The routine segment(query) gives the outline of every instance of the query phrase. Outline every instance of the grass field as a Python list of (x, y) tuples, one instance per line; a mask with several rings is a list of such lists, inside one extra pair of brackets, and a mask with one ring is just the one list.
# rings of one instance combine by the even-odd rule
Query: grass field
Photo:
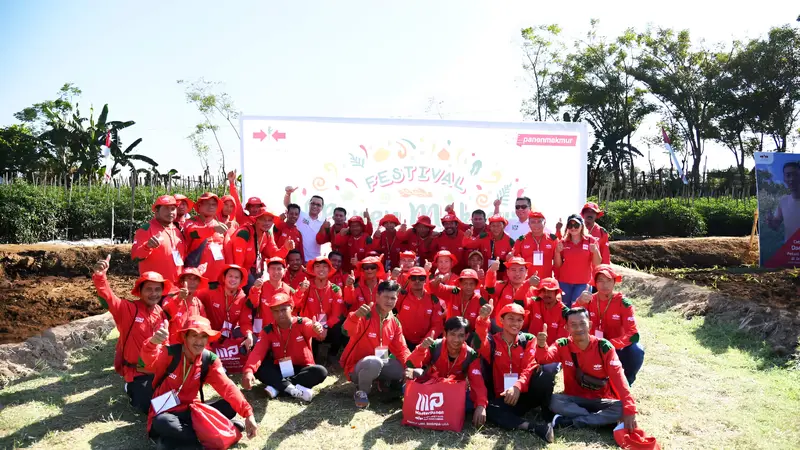
[[(638, 424), (668, 449), (797, 449), (800, 441), (800, 373), (769, 357), (763, 344), (729, 327), (712, 325), (699, 318), (688, 321), (671, 312), (652, 313), (647, 299), (637, 299), (640, 332), (647, 351), (645, 364), (633, 389), (640, 411)], [(65, 373), (48, 373), (17, 382), (0, 390), (0, 448), (95, 449), (147, 449), (144, 419), (133, 413), (122, 390), (122, 381), (112, 370), (113, 339), (96, 348), (88, 349), (74, 358), (73, 369)], [(542, 442), (524, 432), (505, 432), (490, 426), (477, 431), (467, 422), (463, 433), (432, 432), (402, 426), (399, 400), (382, 402), (375, 397), (368, 411), (356, 411), (352, 402), (352, 388), (335, 377), (329, 377), (312, 403), (304, 406), (292, 399), (267, 401), (262, 390), (245, 393), (253, 405), (261, 426), (257, 439), (241, 442), (237, 448), (402, 448), (413, 449), (458, 448), (471, 449), (542, 448)], [(573, 429), (558, 433), (553, 449), (615, 448), (610, 430), (578, 431)]]

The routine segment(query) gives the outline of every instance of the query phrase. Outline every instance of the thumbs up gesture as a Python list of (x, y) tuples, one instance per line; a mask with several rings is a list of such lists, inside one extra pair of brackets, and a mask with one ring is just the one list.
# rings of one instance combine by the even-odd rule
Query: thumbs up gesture
[(94, 269), (94, 273), (98, 275), (105, 275), (109, 267), (111, 255), (109, 254), (104, 260), (100, 260), (95, 264)]
[(431, 273), (430, 272), (432, 268), (432, 263), (429, 261), (425, 260), (424, 267), (427, 273)]
[(596, 253), (600, 250), (598, 250), (598, 246), (597, 244), (593, 242), (594, 243), (589, 244), (589, 249), (591, 253)]
[(540, 279), (538, 275), (538, 271), (535, 271), (534, 275), (531, 278), (530, 276), (529, 282), (531, 286), (538, 287), (539, 284), (541, 280)]
[(580, 306), (585, 306), (589, 304), (590, 303), (592, 298), (592, 294), (587, 290), (580, 295), (576, 301), (576, 303), (582, 305)]
[(284, 247), (288, 250), (290, 251), (295, 249), (295, 244), (294, 240), (290, 239), (287, 239), (284, 243)]
[(400, 227), (399, 231), (402, 232), (406, 232), (408, 227), (407, 228), (407, 223), (405, 219)]
[(391, 275), (391, 279), (396, 281), (399, 277), (401, 274), (401, 269), (398, 267), (396, 267), (392, 269)]
[(178, 295), (180, 299), (184, 300), (188, 297), (189, 293), (188, 286), (188, 282), (184, 281), (182, 286), (180, 290), (179, 291)]
[(157, 330), (153, 336), (151, 337), (150, 342), (155, 345), (159, 345), (165, 341), (169, 337), (168, 325), (168, 321), (164, 320), (161, 327)]
[(357, 317), (363, 318), (367, 316), (370, 313), (371, 309), (371, 304), (366, 304), (362, 305), (357, 309), (355, 313)]
[(490, 271), (496, 272), (499, 270), (500, 266), (500, 261), (498, 260), (494, 260), (492, 264), (488, 269)]
[(482, 319), (488, 319), (491, 315), (493, 311), (493, 306), (492, 302), (491, 302), (482, 306), (479, 311), (479, 314)]
[(425, 349), (429, 349), (434, 343), (434, 339), (429, 336), (425, 338), (419, 346)]
[(556, 230), (561, 230), (563, 226), (563, 223), (562, 218), (559, 218), (557, 223), (556, 224)]
[(564, 245), (562, 240), (558, 240), (557, 244), (556, 245), (556, 251), (560, 253), (561, 252), (564, 250)]
[(345, 284), (347, 285), (345, 286), (353, 286), (355, 283), (355, 275), (353, 270), (351, 270), (350, 274), (348, 274)]
[(542, 348), (546, 347), (547, 343), (547, 323), (543, 324), (543, 330), (537, 334), (537, 343), (538, 347)]
[(473, 234), (473, 228), (471, 227), (464, 232), (464, 237), (470, 239), (468, 238), (472, 238)]
[(308, 290), (310, 286), (310, 282), (306, 279), (308, 278), (304, 278), (304, 279), (299, 285), (299, 289), (300, 291), (304, 291)]

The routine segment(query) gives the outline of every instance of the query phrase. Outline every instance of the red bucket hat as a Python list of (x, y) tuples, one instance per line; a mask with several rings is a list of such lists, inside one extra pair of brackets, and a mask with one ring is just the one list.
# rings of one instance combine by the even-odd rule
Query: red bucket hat
[(443, 224), (447, 222), (457, 222), (459, 221), (456, 215), (451, 213), (447, 214), (441, 218), (441, 223)]
[(273, 257), (266, 261), (267, 267), (268, 267), (273, 264), (281, 264), (284, 268), (288, 266), (287, 265), (284, 259), (279, 257)]
[(542, 290), (557, 291), (558, 294), (560, 294), (563, 292), (560, 288), (559, 282), (555, 278), (549, 277), (540, 280), (539, 286), (533, 290), (534, 296), (539, 296)]
[(433, 264), (436, 264), (438, 260), (441, 256), (441, 258), (447, 257), (451, 259), (453, 265), (455, 266), (458, 262), (457, 258), (450, 252), (446, 250), (442, 250), (442, 251), (437, 252), (433, 260)]
[(219, 285), (224, 287), (224, 282), (227, 271), (232, 269), (237, 270), (241, 273), (242, 279), (238, 287), (240, 289), (246, 285), (248, 281), (248, 275), (245, 270), (241, 267), (235, 264), (226, 264), (222, 269), (218, 278)]
[(185, 275), (192, 275), (196, 276), (200, 278), (200, 283), (195, 291), (203, 290), (208, 288), (208, 279), (202, 276), (206, 270), (206, 264), (202, 264), (198, 267), (185, 267), (181, 273), (178, 277), (178, 283), (180, 286), (182, 279)]
[(198, 315), (193, 315), (186, 320), (183, 326), (178, 332), (177, 339), (178, 343), (184, 343), (185, 334), (189, 331), (194, 331), (198, 333), (206, 333), (209, 337), (209, 342), (214, 342), (218, 340), (221, 334), (220, 331), (217, 331), (212, 328), (209, 320), (205, 317)]
[(602, 264), (597, 266), (594, 270), (593, 278), (596, 282), (597, 275), (602, 274), (612, 279), (617, 283), (622, 282), (622, 276), (616, 273), (612, 266), (607, 264)]
[(587, 209), (588, 209), (596, 213), (598, 218), (603, 217), (604, 213), (597, 204), (592, 202), (587, 202), (583, 207), (581, 211), (582, 212)]
[(196, 200), (198, 201), (194, 204), (196, 212), (198, 204), (204, 201), (209, 200), (216, 200), (218, 204), (220, 200), (219, 198), (216, 194), (209, 192), (205, 192)]
[(159, 197), (158, 197), (152, 206), (152, 211), (155, 212), (158, 206), (177, 206), (177, 202), (174, 196), (168, 195), (164, 195)]
[(314, 274), (313, 270), (317, 263), (323, 263), (327, 264), (329, 268), (329, 272), (328, 277), (332, 276), (336, 271), (332, 264), (328, 258), (323, 256), (318, 256), (313, 259), (308, 261), (306, 271), (309, 274)]
[(180, 202), (185, 201), (187, 204), (187, 210), (192, 210), (194, 207), (194, 202), (190, 199), (184, 195), (180, 194), (174, 194), (173, 196), (176, 201), (176, 204), (180, 204)]
[(364, 219), (360, 216), (354, 216), (347, 220), (348, 227), (352, 222), (356, 222), (362, 225), (362, 226), (366, 226), (365, 225)]
[(481, 251), (477, 250), (474, 250), (470, 252), (467, 259), (469, 260), (473, 255), (479, 256), (482, 259), (480, 260), (484, 260), (485, 259), (483, 254)]
[(391, 214), (386, 214), (379, 222), (379, 226), (384, 226), (386, 222), (387, 223), (394, 223), (397, 225), (401, 224), (399, 220), (395, 215)]
[(434, 229), (435, 227), (432, 223), (430, 217), (428, 216), (422, 215), (424, 216), (419, 216), (416, 222), (412, 227), (416, 227), (418, 225), (422, 225), (431, 229)]
[[(511, 313), (520, 315), (525, 318), (529, 315), (529, 311), (527, 311), (521, 306), (515, 303), (509, 303), (504, 306), (497, 311), (496, 316), (498, 319), (501, 318), (506, 314)], [(502, 324), (498, 322), (498, 326), (502, 328)]]
[(654, 437), (646, 435), (644, 431), (638, 428), (628, 432), (621, 423), (613, 432), (614, 438), (619, 447), (623, 449), (636, 450), (660, 450), (660, 446)]
[(250, 197), (246, 203), (245, 206), (260, 206), (263, 208), (267, 206), (261, 201), (259, 197)]
[(480, 280), (476, 271), (472, 269), (464, 269), (461, 273), (457, 278), (456, 281), (459, 281), (463, 279), (473, 279), (479, 282)]
[(406, 250), (400, 253), (399, 256), (400, 259), (408, 258), (412, 259), (416, 259), (417, 256), (415, 252)]
[(534, 218), (546, 219), (542, 212), (538, 211), (531, 211), (528, 216), (529, 219)]
[(288, 295), (284, 293), (277, 293), (271, 297), (267, 303), (268, 308), (276, 307), (285, 304), (289, 304), (294, 305), (292, 298)]
[(141, 293), (140, 289), (142, 284), (147, 281), (157, 282), (163, 284), (162, 295), (164, 295), (172, 290), (173, 284), (170, 280), (164, 279), (161, 274), (153, 271), (149, 271), (142, 273), (135, 283), (131, 293), (134, 297), (139, 297)]
[(363, 259), (356, 264), (356, 269), (358, 276), (363, 272), (362, 267), (365, 264), (373, 264), (377, 265), (377, 278), (380, 280), (384, 279), (386, 274), (385, 271), (382, 256), (368, 256)]
[(424, 268), (417, 266), (411, 268), (407, 274), (407, 276), (425, 276), (429, 275), (426, 272)]
[(508, 225), (508, 221), (502, 216), (498, 214), (491, 216), (488, 220), (489, 223), (503, 223), (505, 227), (506, 226)]

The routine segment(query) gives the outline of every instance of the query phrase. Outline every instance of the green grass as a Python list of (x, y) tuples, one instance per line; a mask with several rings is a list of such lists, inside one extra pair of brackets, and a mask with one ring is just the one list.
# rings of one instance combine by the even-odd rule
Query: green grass
[[(726, 325), (713, 324), (701, 318), (686, 320), (671, 312), (651, 313), (649, 301), (637, 299), (640, 330), (647, 353), (645, 363), (633, 391), (639, 405), (639, 426), (657, 438), (664, 449), (794, 449), (800, 441), (800, 372), (787, 369), (784, 362), (770, 358), (763, 343)], [(48, 373), (19, 381), (0, 390), (0, 448), (95, 449), (147, 449), (144, 419), (134, 414), (127, 403), (120, 378), (111, 370), (113, 339), (74, 357), (73, 369), (66, 373)], [(432, 432), (401, 426), (401, 402), (374, 399), (369, 411), (356, 411), (352, 403), (352, 387), (331, 376), (310, 405), (302, 405), (292, 400), (267, 401), (261, 390), (246, 393), (261, 425), (257, 439), (243, 442), (236, 448), (402, 448), (413, 449), (458, 448), (472, 449), (541, 448), (540, 442), (523, 432), (505, 432), (491, 426), (476, 431), (467, 423), (463, 433)], [(557, 449), (616, 448), (609, 430), (568, 430), (558, 434), (556, 443), (547, 448)]]

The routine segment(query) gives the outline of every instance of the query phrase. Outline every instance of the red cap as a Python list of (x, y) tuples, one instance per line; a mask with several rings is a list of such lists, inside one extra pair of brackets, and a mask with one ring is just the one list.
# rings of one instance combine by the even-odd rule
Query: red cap
[(386, 214), (379, 222), (379, 226), (384, 226), (386, 222), (387, 223), (394, 223), (397, 225), (401, 224), (399, 220), (395, 215), (391, 214)]
[(400, 259), (407, 258), (416, 259), (416, 255), (417, 256), (415, 252), (406, 250), (400, 253), (399, 256)]
[(619, 426), (613, 431), (614, 439), (621, 449), (636, 450), (660, 450), (660, 446), (654, 437), (646, 435), (644, 431), (638, 428), (631, 431), (629, 431), (623, 426)]
[(534, 218), (546, 219), (542, 212), (538, 211), (531, 211), (528, 216), (529, 219)]
[(135, 283), (133, 288), (130, 294), (138, 298), (140, 295), (140, 289), (142, 284), (147, 281), (157, 282), (163, 284), (162, 295), (164, 295), (169, 292), (170, 292), (174, 284), (169, 280), (164, 279), (161, 274), (153, 271), (149, 271), (141, 274)]
[(538, 287), (534, 291), (534, 295), (539, 296), (542, 290), (557, 291), (557, 293), (562, 293), (559, 283), (555, 278), (549, 277), (540, 280)]
[(473, 279), (479, 282), (480, 280), (476, 271), (472, 269), (464, 269), (461, 273), (457, 278), (456, 280), (459, 281), (463, 279)]
[(152, 206), (152, 211), (155, 212), (158, 206), (177, 206), (177, 202), (174, 196), (168, 195), (164, 195), (157, 198), (155, 202)]
[(411, 268), (407, 274), (409, 276), (427, 276), (427, 274), (424, 268), (417, 266)]
[(180, 194), (175, 194), (172, 196), (176, 199), (176, 204), (180, 204), (180, 202), (185, 201), (187, 204), (187, 210), (192, 210), (194, 207), (194, 202), (190, 199), (184, 195)]
[(238, 287), (240, 289), (245, 286), (248, 282), (248, 275), (245, 270), (241, 267), (235, 264), (226, 264), (220, 272), (218, 279), (220, 286), (225, 287), (225, 282), (224, 282), (227, 271), (232, 269), (237, 270), (241, 273), (242, 278)]
[(224, 195), (221, 199), (221, 201), (223, 204), (228, 201), (233, 202), (235, 205), (235, 200), (233, 196), (229, 194), (228, 195)]
[(208, 200), (212, 200), (212, 199), (218, 202), (219, 204), (219, 198), (216, 194), (209, 192), (205, 192), (198, 198), (196, 203), (195, 204), (195, 209), (198, 213), (197, 209), (197, 205), (202, 202)]
[(182, 278), (187, 275), (192, 275), (196, 276), (200, 278), (200, 283), (195, 291), (199, 291), (208, 288), (208, 279), (202, 276), (205, 273), (207, 265), (205, 262), (198, 267), (185, 267), (181, 273), (178, 277), (178, 284), (182, 284)]
[(284, 259), (279, 257), (273, 257), (268, 260), (267, 261), (267, 267), (272, 264), (277, 263), (282, 265), (287, 268), (287, 265)]
[(329, 272), (328, 277), (332, 276), (336, 271), (332, 264), (328, 258), (323, 256), (318, 256), (313, 259), (308, 261), (307, 265), (306, 270), (308, 274), (315, 275), (314, 270), (313, 272), (314, 266), (318, 263), (326, 263), (329, 268)]
[(602, 264), (597, 266), (594, 270), (594, 280), (596, 281), (597, 275), (602, 274), (612, 279), (618, 283), (622, 281), (622, 276), (616, 273), (612, 266), (607, 264)]
[(433, 260), (433, 264), (436, 264), (439, 258), (442, 257), (447, 257), (451, 259), (453, 265), (456, 265), (458, 262), (457, 258), (450, 252), (446, 250), (442, 250), (442, 251), (437, 252)]
[(362, 225), (362, 226), (366, 226), (365, 225), (364, 219), (360, 216), (354, 216), (350, 218), (347, 223), (348, 225), (348, 227), (351, 223), (356, 222)]
[(246, 201), (245, 207), (250, 206), (257, 206), (266, 207), (266, 206), (261, 200), (259, 197), (250, 197), (247, 202)]
[(528, 267), (532, 266), (532, 263), (527, 262), (524, 258), (520, 257), (513, 257), (504, 263), (508, 267), (512, 265), (519, 265)]
[(508, 225), (508, 221), (502, 216), (498, 214), (491, 216), (488, 220), (489, 223), (503, 223), (505, 227), (506, 226)]
[(277, 293), (271, 297), (267, 303), (268, 308), (276, 307), (288, 303), (294, 306), (293, 301), (290, 296), (285, 293)]
[(208, 342), (214, 342), (218, 340), (221, 333), (212, 328), (209, 320), (205, 317), (198, 315), (188, 317), (183, 326), (178, 332), (177, 339), (178, 343), (184, 343), (185, 334), (189, 331), (194, 331), (197, 333), (205, 333), (209, 336)]
[(436, 227), (432, 224), (430, 217), (428, 216), (422, 215), (424, 216), (419, 216), (416, 222), (412, 227), (416, 227), (418, 225), (422, 225), (432, 229)]
[(444, 216), (441, 219), (442, 224), (443, 224), (447, 222), (458, 222), (458, 219), (456, 215), (451, 213), (449, 213)]
[(272, 218), (273, 220), (278, 217), (278, 216), (273, 213), (270, 212), (265, 209), (262, 209), (262, 210), (255, 214), (248, 216), (252, 219), (255, 220), (263, 216), (268, 216)]
[(582, 212), (587, 209), (588, 209), (596, 213), (598, 218), (603, 217), (604, 213), (596, 203), (592, 202), (587, 202), (583, 207), (581, 211)]
[[(501, 318), (506, 314), (511, 313), (520, 315), (524, 317), (528, 316), (529, 312), (527, 311), (521, 306), (515, 303), (509, 303), (504, 306), (497, 312), (496, 317)], [(498, 322), (498, 326), (502, 328), (502, 324)]]

